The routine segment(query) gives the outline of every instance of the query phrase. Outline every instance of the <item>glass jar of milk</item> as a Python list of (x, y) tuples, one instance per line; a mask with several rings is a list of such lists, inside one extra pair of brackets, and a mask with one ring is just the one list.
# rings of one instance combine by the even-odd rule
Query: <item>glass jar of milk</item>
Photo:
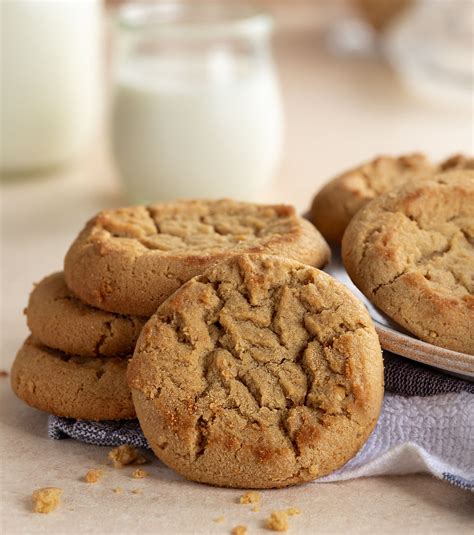
[(99, 125), (103, 80), (102, 4), (100, 0), (1, 0), (0, 57), (1, 72), (0, 91), (0, 170), (3, 175), (34, 172), (63, 164), (76, 157), (91, 145)]
[(227, 2), (189, 2), (172, 0), (158, 3), (141, 2), (128, 4), (119, 10), (117, 20), (115, 75), (115, 90), (112, 123), (113, 150), (118, 169), (129, 198), (134, 202), (160, 201), (181, 198), (214, 198), (226, 196), (248, 201), (254, 198), (271, 179), (277, 169), (282, 145), (282, 112), (279, 91), (269, 43), (272, 26), (271, 17), (241, 3)]

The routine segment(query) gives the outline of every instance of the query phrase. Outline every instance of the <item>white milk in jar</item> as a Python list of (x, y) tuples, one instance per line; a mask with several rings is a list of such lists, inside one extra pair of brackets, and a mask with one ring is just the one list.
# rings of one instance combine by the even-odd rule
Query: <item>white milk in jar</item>
[(10, 0), (1, 2), (1, 34), (0, 53), (1, 75), (0, 98), (0, 168), (3, 174), (32, 171), (63, 163), (79, 154), (90, 142), (97, 124), (101, 98), (102, 54), (102, 13), (100, 0)]
[[(204, 45), (205, 53), (194, 53), (192, 42), (188, 50), (172, 48), (172, 52), (139, 54), (119, 59), (116, 66), (116, 82), (113, 111), (113, 150), (118, 169), (130, 199), (135, 202), (159, 201), (180, 198), (214, 198), (227, 196), (245, 200), (253, 199), (261, 187), (273, 177), (279, 161), (282, 139), (282, 114), (278, 87), (270, 58), (235, 53), (220, 39), (218, 44)], [(148, 41), (145, 51), (153, 50)]]

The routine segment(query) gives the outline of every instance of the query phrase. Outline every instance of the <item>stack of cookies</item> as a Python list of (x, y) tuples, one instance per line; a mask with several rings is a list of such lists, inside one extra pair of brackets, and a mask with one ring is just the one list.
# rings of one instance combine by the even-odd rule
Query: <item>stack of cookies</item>
[(310, 218), (328, 240), (336, 244), (342, 243), (342, 255), (345, 268), (356, 286), (382, 311), (393, 320), (420, 339), (435, 345), (463, 353), (474, 354), (474, 159), (459, 155), (453, 156), (436, 166), (420, 153), (394, 158), (384, 155), (340, 175), (326, 184), (313, 200)]
[(12, 385), (16, 394), (28, 404), (38, 409), (60, 416), (79, 419), (106, 420), (135, 418), (135, 412), (126, 380), (127, 363), (133, 352), (135, 344), (146, 319), (137, 316), (116, 314), (92, 307), (79, 300), (67, 287), (63, 272), (49, 275), (34, 287), (26, 310), (27, 322), (32, 334), (27, 339), (18, 353), (12, 371)]
[(32, 406), (64, 417), (96, 419), (132, 418), (136, 414), (148, 442), (161, 460), (187, 478), (215, 485), (258, 488), (280, 487), (312, 480), (339, 468), (359, 450), (377, 423), (383, 396), (383, 367), (379, 340), (366, 309), (341, 283), (315, 268), (329, 262), (330, 248), (312, 224), (296, 215), (293, 207), (249, 204), (228, 201), (182, 202), (104, 211), (88, 222), (65, 256), (64, 272), (48, 276), (34, 289), (26, 312), (32, 335), (20, 349), (12, 371), (12, 385), (18, 396)]
[(292, 207), (249, 204), (227, 201), (179, 202), (104, 211), (89, 221), (66, 255), (64, 271), (45, 277), (32, 291), (26, 312), (27, 322), (32, 333), (19, 351), (12, 370), (12, 386), (17, 395), (32, 406), (59, 416), (81, 419), (106, 420), (134, 418), (135, 412), (126, 378), (126, 368), (143, 325), (161, 303), (186, 281), (215, 263), (239, 253), (254, 252), (283, 255), (317, 267), (324, 265), (329, 259), (329, 248), (317, 230), (308, 222), (298, 217)]

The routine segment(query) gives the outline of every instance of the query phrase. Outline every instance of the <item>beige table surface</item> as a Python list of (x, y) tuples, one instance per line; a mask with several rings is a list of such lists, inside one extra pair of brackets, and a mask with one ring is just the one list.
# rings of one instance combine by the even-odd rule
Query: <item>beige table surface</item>
[[(301, 507), (302, 515), (291, 518), (291, 533), (469, 533), (474, 529), (474, 505), (473, 496), (427, 475), (369, 478), (334, 484), (319, 484), (262, 493), (262, 511), (258, 514), (235, 502), (240, 491), (217, 489), (186, 482), (155, 460), (150, 469), (151, 477), (141, 481), (132, 480), (129, 469), (115, 470), (109, 467), (105, 478), (94, 486), (80, 481), (87, 469), (103, 465), (108, 448), (91, 447), (71, 440), (55, 442), (46, 437), (46, 415), (24, 406), (10, 391), (8, 377), (0, 379), (1, 533), (228, 533), (235, 524), (247, 524), (250, 533), (265, 533), (261, 521), (271, 510), (292, 506)], [(462, 111), (426, 104), (403, 92), (392, 72), (375, 61), (334, 58), (326, 53), (312, 26), (312, 4), (306, 4), (306, 27), (288, 28), (279, 32), (276, 47), (287, 115), (287, 139), (281, 174), (262, 196), (262, 201), (287, 201), (305, 211), (317, 186), (334, 173), (377, 153), (422, 150), (437, 158), (459, 151), (473, 152), (472, 110)], [(1, 269), (2, 273), (1, 368), (7, 371), (27, 331), (22, 313), (32, 282), (61, 267), (64, 252), (87, 218), (102, 207), (124, 203), (101, 142), (90, 153), (68, 169), (26, 182), (15, 179), (1, 186), (2, 222)], [(36, 487), (57, 486), (64, 488), (63, 506), (52, 515), (31, 514), (29, 497)], [(111, 491), (119, 485), (126, 490), (119, 496)], [(212, 519), (224, 515), (224, 524), (214, 523)], [(131, 489), (143, 489), (143, 494), (132, 494)]]

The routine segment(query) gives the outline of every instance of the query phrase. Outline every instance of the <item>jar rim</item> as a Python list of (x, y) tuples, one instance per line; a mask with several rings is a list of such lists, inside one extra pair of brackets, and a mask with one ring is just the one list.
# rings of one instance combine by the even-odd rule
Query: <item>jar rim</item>
[(273, 18), (269, 13), (250, 3), (245, 2), (210, 0), (194, 2), (183, 0), (141, 0), (137, 2), (130, 2), (118, 8), (116, 16), (116, 22), (119, 29), (132, 32), (137, 31), (153, 31), (158, 36), (209, 37), (235, 35), (245, 35), (258, 36), (268, 34), (273, 26)]

